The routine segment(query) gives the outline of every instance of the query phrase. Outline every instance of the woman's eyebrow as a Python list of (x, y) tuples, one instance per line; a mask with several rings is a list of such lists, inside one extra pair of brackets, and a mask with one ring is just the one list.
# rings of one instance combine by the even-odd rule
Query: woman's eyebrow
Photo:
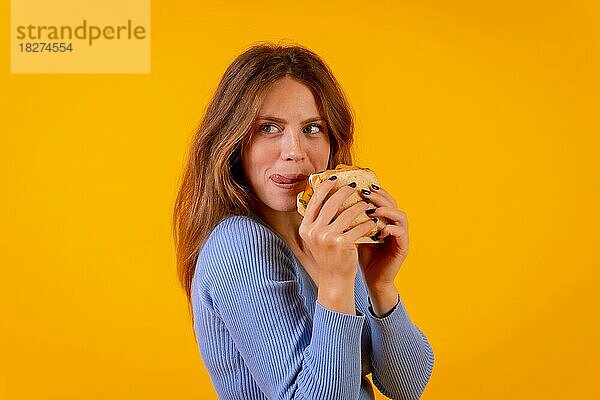
[[(288, 122), (284, 119), (273, 116), (265, 115), (261, 116), (260, 115), (257, 119), (269, 120), (282, 123), (286, 123)], [(305, 120), (300, 123), (303, 124), (310, 122), (319, 121), (324, 121), (323, 117), (318, 116), (316, 117), (312, 117)]]

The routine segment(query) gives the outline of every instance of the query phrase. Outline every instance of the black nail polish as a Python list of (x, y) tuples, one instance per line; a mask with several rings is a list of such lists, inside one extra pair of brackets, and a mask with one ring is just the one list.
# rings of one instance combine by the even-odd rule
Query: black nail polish
[(337, 176), (336, 175), (332, 175), (329, 179), (329, 180), (333, 180), (337, 179)]
[(349, 186), (353, 188), (356, 188), (357, 185), (356, 182), (353, 182), (348, 185)]
[(369, 215), (375, 212), (377, 210), (374, 208), (372, 209), (370, 209), (366, 210), (366, 214)]
[(378, 219), (375, 217), (374, 217), (370, 219), (372, 220), (372, 221), (376, 223), (378, 222)]
[(368, 199), (363, 199), (361, 200), (368, 204), (369, 204), (372, 202)]
[(379, 186), (375, 185), (376, 184), (371, 184), (371, 187), (375, 190), (379, 190)]
[(369, 190), (365, 189), (361, 189), (361, 192), (365, 195), (370, 195), (371, 193)]
[(372, 236), (371, 237), (372, 240), (374, 241), (378, 241), (380, 239), (379, 232), (378, 233)]

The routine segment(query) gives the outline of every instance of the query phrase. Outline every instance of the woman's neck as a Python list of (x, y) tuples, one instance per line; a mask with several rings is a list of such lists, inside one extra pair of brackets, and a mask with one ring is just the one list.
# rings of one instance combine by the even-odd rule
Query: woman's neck
[(257, 207), (255, 213), (265, 222), (287, 242), (289, 246), (303, 250), (302, 240), (299, 235), (298, 230), (303, 218), (296, 210), (290, 211), (277, 211), (270, 208), (265, 205)]

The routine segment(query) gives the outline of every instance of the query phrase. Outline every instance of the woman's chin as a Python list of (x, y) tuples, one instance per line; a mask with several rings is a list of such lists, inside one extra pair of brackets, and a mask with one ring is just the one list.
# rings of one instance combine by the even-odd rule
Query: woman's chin
[(265, 203), (268, 207), (275, 211), (282, 212), (297, 212), (297, 210), (296, 199), (294, 198), (295, 199), (285, 201), (273, 202), (269, 202)]

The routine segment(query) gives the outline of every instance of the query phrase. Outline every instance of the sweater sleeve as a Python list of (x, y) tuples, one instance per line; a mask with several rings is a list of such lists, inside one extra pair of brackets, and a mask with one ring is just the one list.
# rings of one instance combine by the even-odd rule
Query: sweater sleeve
[(433, 351), (424, 333), (415, 325), (411, 321), (399, 295), (397, 305), (385, 315), (379, 318), (375, 315), (370, 298), (367, 316), (367, 321), (371, 329), (372, 345), (372, 378), (375, 385), (383, 394), (393, 399), (403, 400), (416, 399), (420, 398), (428, 382), (432, 372), (434, 361)]
[(366, 316), (356, 309), (358, 315), (341, 313), (325, 308), (317, 300), (312, 318), (306, 307), (293, 271), (291, 255), (281, 238), (264, 226), (242, 216), (235, 216), (221, 222), (209, 236), (198, 259), (198, 268), (204, 268), (210, 280), (213, 306), (216, 313), (222, 320), (252, 376), (263, 393), (270, 399), (357, 399), (360, 391), (361, 379), (361, 333)]

